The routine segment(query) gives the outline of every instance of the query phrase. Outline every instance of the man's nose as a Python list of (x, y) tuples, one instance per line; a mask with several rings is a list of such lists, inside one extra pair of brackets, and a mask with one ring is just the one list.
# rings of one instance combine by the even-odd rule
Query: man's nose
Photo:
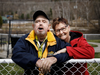
[(43, 25), (42, 21), (41, 23), (40, 21), (39, 25)]
[(42, 26), (41, 22), (39, 25)]

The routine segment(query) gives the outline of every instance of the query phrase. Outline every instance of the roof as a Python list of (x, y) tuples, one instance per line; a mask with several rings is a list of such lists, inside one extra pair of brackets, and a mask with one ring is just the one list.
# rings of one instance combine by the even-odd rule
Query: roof
[(6, 17), (2, 16), (2, 20), (8, 20)]

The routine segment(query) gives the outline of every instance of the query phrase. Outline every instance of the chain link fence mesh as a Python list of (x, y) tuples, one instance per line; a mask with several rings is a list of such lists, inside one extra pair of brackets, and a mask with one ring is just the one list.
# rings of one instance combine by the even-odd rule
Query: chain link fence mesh
[[(51, 67), (51, 71), (48, 73), (44, 75), (67, 75), (67, 73), (71, 75), (75, 75), (78, 71), (79, 74), (77, 75), (83, 75), (86, 70), (88, 70), (89, 74), (90, 75), (100, 75), (100, 59), (95, 58), (93, 59), (72, 59), (64, 63), (60, 64), (55, 64)], [(0, 75), (27, 75), (26, 72), (28, 72), (23, 70), (25, 69), (23, 69), (16, 64), (10, 59), (0, 59)], [(30, 75), (34, 75), (34, 73), (36, 73), (35, 75), (38, 74), (36, 75), (40, 75), (37, 73), (40, 73), (39, 69), (38, 69), (36, 66), (34, 70), (30, 70)], [(84, 64), (87, 63), (87, 68), (84, 67)], [(83, 68), (84, 70), (80, 72), (79, 69), (80, 69)], [(81, 66), (76, 66), (77, 64)], [(73, 68), (73, 72), (72, 70)]]

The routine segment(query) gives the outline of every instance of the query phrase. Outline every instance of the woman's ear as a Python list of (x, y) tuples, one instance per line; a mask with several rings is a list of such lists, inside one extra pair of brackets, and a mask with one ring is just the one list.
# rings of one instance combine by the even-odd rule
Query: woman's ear
[(70, 26), (68, 24), (68, 29), (70, 32)]

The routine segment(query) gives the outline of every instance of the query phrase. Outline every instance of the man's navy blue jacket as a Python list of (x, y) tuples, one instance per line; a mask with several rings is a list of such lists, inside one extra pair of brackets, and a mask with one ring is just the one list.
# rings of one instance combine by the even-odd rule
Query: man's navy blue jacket
[[(13, 49), (13, 53), (12, 58), (13, 61), (24, 69), (26, 70), (29, 69), (34, 69), (36, 65), (37, 60), (39, 59), (38, 54), (38, 49), (35, 42), (35, 34), (33, 29), (30, 33), (23, 36), (18, 40)], [(41, 57), (45, 58), (49, 56), (47, 55), (51, 55), (59, 50), (63, 48), (66, 48), (66, 46), (71, 46), (70, 44), (65, 42), (61, 40), (57, 37), (50, 31), (48, 31), (47, 34), (47, 41), (46, 45), (47, 44), (43, 53), (43, 56)], [(62, 54), (52, 55), (57, 58), (57, 63), (62, 63), (68, 60), (69, 60), (69, 56), (68, 53), (60, 53)]]

